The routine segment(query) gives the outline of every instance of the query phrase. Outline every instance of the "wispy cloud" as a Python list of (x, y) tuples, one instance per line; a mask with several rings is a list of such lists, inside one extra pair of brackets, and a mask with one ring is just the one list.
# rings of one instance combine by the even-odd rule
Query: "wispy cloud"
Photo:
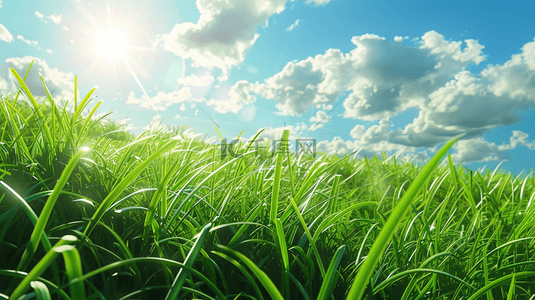
[(286, 31), (291, 31), (295, 29), (299, 24), (300, 23), (300, 19), (297, 19), (294, 23), (287, 28)]
[(4, 25), (0, 24), (0, 40), (5, 41), (3, 42), (11, 43), (13, 40), (14, 39), (13, 36)]
[(321, 6), (326, 5), (332, 1), (334, 0), (306, 0), (306, 3), (309, 4), (314, 4), (316, 6)]
[(38, 41), (34, 41), (26, 39), (21, 35), (17, 35), (17, 39), (18, 39), (31, 46), (36, 46), (38, 43)]

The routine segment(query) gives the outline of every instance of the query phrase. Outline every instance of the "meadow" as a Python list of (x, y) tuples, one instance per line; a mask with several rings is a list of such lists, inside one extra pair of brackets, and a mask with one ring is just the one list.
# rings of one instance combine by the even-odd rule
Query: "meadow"
[(0, 104), (0, 299), (411, 299), (535, 299), (535, 186), (531, 174), (521, 179), (498, 169), (481, 174), (453, 164), (448, 151), (461, 136), (456, 137), (444, 145), (425, 166), (397, 162), (396, 156), (356, 159), (351, 155), (343, 156), (298, 154), (288, 150), (288, 130), (283, 133), (279, 150), (258, 155), (253, 146), (258, 134), (246, 142), (233, 145), (240, 156), (221, 157), (222, 146), (191, 135), (187, 128), (154, 126), (137, 136), (126, 131), (124, 125), (97, 114), (100, 102), (93, 103), (94, 88), (81, 99), (77, 98), (77, 78), (74, 87), (74, 98), (62, 105), (50, 95), (36, 100), (24, 82), (25, 75), (10, 69), (20, 87), (18, 92), (1, 96)]

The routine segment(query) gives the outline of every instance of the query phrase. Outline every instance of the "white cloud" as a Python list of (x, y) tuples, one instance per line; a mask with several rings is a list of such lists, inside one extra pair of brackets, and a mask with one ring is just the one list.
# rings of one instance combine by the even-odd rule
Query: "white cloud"
[(3, 42), (11, 43), (12, 40), (13, 42), (13, 37), (12, 35), (7, 29), (4, 25), (0, 24), (0, 40), (5, 41)]
[(309, 4), (314, 4), (315, 6), (319, 6), (326, 5), (330, 2), (334, 0), (306, 0), (306, 3)]
[(319, 110), (321, 111), (317, 111), (315, 116), (312, 116), (309, 120), (309, 122), (314, 123), (321, 123), (319, 122), (323, 123), (318, 125), (318, 126), (326, 123), (330, 120), (330, 116), (328, 116), (326, 112)]
[(164, 49), (172, 52), (178, 56), (192, 59), (197, 66), (221, 68), (225, 74), (229, 68), (238, 64), (244, 60), (244, 52), (254, 45), (259, 35), (256, 31), (259, 26), (267, 26), (268, 17), (284, 11), (286, 0), (260, 0), (256, 1), (244, 0), (232, 0), (224, 1), (206, 0), (196, 2), (201, 16), (196, 24), (189, 22), (176, 24), (170, 33), (160, 36), (164, 43)]
[(70, 29), (66, 26), (62, 26), (62, 28), (66, 31), (70, 31)]
[(212, 85), (215, 80), (213, 76), (209, 75), (199, 76), (192, 74), (192, 75), (177, 79), (178, 83), (186, 86), (203, 87), (208, 87)]
[(2, 6), (2, 0), (0, 0), (0, 9)]
[(296, 28), (299, 24), (300, 23), (300, 19), (297, 19), (294, 23), (287, 28), (286, 31), (291, 31)]
[[(33, 96), (45, 96), (46, 95), (39, 77), (39, 74), (41, 74), (52, 96), (58, 101), (63, 97), (67, 100), (72, 101), (73, 97), (73, 84), (74, 74), (63, 72), (56, 68), (50, 68), (46, 62), (36, 57), (28, 56), (24, 57), (19, 57), (6, 59), (5, 63), (0, 66), (0, 78), (4, 78), (10, 83), (14, 78), (9, 69), (13, 68), (17, 71), (19, 75), (24, 76), (24, 75), (33, 59), (34, 62), (26, 81), (25, 81)], [(16, 87), (12, 83), (9, 87), (16, 91)]]
[(186, 104), (182, 103), (179, 109), (181, 111), (185, 111), (186, 109), (185, 105)]
[(35, 11), (35, 15), (39, 18), (43, 18), (45, 16), (43, 14), (37, 11)]
[[(164, 111), (169, 107), (174, 104), (178, 104), (191, 101), (191, 93), (189, 87), (184, 87), (179, 90), (168, 93), (161, 91), (159, 92), (149, 100), (144, 96), (140, 98), (135, 98), (135, 92), (131, 91), (128, 96), (126, 103), (129, 104), (138, 104), (143, 108), (159, 110)], [(201, 102), (205, 100), (201, 98), (196, 100), (196, 102)]]
[(54, 22), (56, 24), (60, 24), (62, 20), (62, 16), (61, 14), (59, 15), (53, 14), (47, 17), (48, 18)]
[(33, 41), (25, 39), (22, 35), (17, 35), (17, 39), (18, 39), (31, 46), (36, 46), (38, 43), (38, 41)]
[(508, 145), (504, 145), (498, 146), (498, 149), (503, 150), (508, 150), (515, 149), (519, 144), (524, 146), (531, 150), (535, 150), (535, 141), (531, 141), (531, 142), (525, 140), (530, 136), (528, 134), (521, 131), (514, 130), (512, 131), (512, 135), (510, 138), (510, 144)]
[(401, 36), (395, 36), (394, 39), (395, 42), (402, 42), (403, 41), (403, 37)]
[(54, 52), (50, 49), (46, 49), (46, 52), (51, 54)]
[(244, 104), (248, 104), (256, 102), (256, 97), (250, 94), (251, 89), (251, 85), (245, 80), (241, 80), (234, 85), (229, 92), (229, 99), (219, 99), (221, 100), (210, 99), (206, 104), (210, 106), (215, 106), (214, 108), (217, 112), (222, 113), (226, 113), (231, 112), (236, 114), (243, 108)]
[(454, 144), (453, 149), (457, 150), (457, 153), (452, 154), (451, 157), (455, 164), (464, 164), (472, 162), (481, 162), (494, 161), (501, 160), (505, 158), (501, 153), (498, 146), (497, 147), (494, 143), (490, 143), (482, 138), (480, 137), (466, 140), (459, 140)]
[[(477, 137), (494, 127), (510, 125), (523, 120), (520, 111), (535, 107), (535, 40), (524, 45), (520, 52), (502, 65), (489, 65), (477, 75), (467, 71), (467, 66), (480, 64), (485, 58), (482, 51), (484, 47), (474, 40), (461, 41), (447, 41), (441, 34), (431, 31), (422, 36), (417, 47), (407, 46), (370, 34), (354, 37), (352, 41), (356, 47), (347, 54), (335, 49), (330, 49), (323, 54), (300, 61), (289, 62), (280, 72), (260, 83), (240, 82), (240, 87), (235, 85), (234, 101), (225, 103), (235, 111), (241, 109), (243, 103), (256, 101), (256, 96), (275, 101), (281, 115), (300, 115), (318, 106), (328, 107), (345, 94), (349, 94), (343, 101), (344, 117), (379, 122), (368, 128), (358, 124), (350, 131), (353, 141), (345, 141), (340, 138), (321, 142), (324, 152), (346, 153), (362, 147), (364, 153), (379, 153), (383, 151), (398, 151), (402, 149), (410, 153), (407, 157), (426, 158), (428, 153), (415, 152), (422, 147), (436, 147), (461, 133), (466, 133), (464, 142), (460, 144), (456, 158), (460, 161), (484, 161), (500, 159), (504, 156), (501, 152), (521, 144), (529, 148), (535, 148), (535, 142), (526, 142), (525, 134), (514, 132), (510, 145), (496, 146)], [(417, 118), (403, 128), (391, 130), (390, 118), (410, 109), (419, 110)], [(489, 150), (484, 154), (471, 153), (470, 148)], [(314, 130), (307, 127), (305, 131)]]

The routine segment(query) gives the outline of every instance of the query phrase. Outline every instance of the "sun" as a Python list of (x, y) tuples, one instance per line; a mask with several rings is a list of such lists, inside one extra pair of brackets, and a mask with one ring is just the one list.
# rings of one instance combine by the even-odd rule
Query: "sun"
[(110, 27), (97, 33), (95, 37), (96, 41), (94, 48), (97, 55), (107, 55), (111, 61), (112, 60), (118, 58), (123, 58), (125, 54), (126, 43), (126, 39), (124, 35), (118, 28), (114, 28)]

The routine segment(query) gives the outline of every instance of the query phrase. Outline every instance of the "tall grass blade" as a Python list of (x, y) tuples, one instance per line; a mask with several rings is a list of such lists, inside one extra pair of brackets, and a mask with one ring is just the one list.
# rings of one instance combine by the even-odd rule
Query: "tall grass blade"
[(282, 164), (285, 152), (288, 151), (288, 144), (289, 130), (284, 130), (282, 136), (279, 147), (276, 161), (276, 165), (275, 170), (273, 182), (272, 195), (271, 203), (270, 218), (271, 223), (274, 224), (277, 218), (278, 204), (280, 185), (282, 170)]
[(367, 257), (360, 268), (356, 276), (346, 299), (355, 299), (360, 300), (363, 296), (370, 279), (383, 253), (391, 239), (397, 227), (413, 200), (418, 194), (422, 186), (434, 169), (440, 162), (442, 158), (453, 145), (458, 140), (464, 136), (463, 134), (456, 137), (444, 145), (433, 157), (409, 187), (407, 191), (399, 201), (397, 205), (393, 210), (386, 222), (383, 228), (379, 233), (369, 252)]
[(325, 300), (330, 298), (336, 285), (337, 273), (342, 257), (347, 247), (346, 245), (342, 245), (342, 246), (338, 248), (334, 255), (329, 266), (325, 277), (321, 286), (320, 291), (318, 295), (317, 300)]
[[(201, 250), (212, 226), (212, 223), (208, 223), (202, 230), (199, 235), (199, 236), (188, 254), (185, 260), (184, 265), (190, 268), (192, 268), (197, 256)], [(182, 267), (177, 275), (172, 285), (172, 287), (165, 299), (168, 300), (172, 300), (177, 299), (180, 292), (190, 272)]]
[(53, 193), (49, 196), (32, 233), (29, 242), (18, 266), (18, 270), (24, 270), (28, 265), (33, 256), (33, 255), (37, 248), (47, 223), (54, 208), (54, 206), (63, 188), (67, 182), (82, 155), (85, 153), (86, 149), (81, 149), (72, 157), (63, 171), (54, 188)]

